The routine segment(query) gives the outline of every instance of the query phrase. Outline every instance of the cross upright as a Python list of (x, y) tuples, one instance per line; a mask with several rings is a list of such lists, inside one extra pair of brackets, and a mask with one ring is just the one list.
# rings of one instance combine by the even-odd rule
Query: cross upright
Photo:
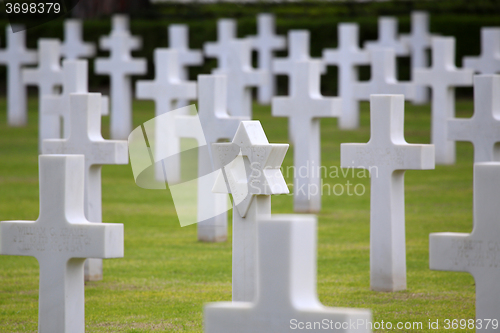
[[(431, 270), (466, 272), (470, 273), (474, 278), (476, 294), (475, 315), (476, 322), (482, 322), (481, 327), (477, 327), (476, 332), (497, 332), (491, 325), (491, 320), (500, 318), (500, 291), (498, 285), (500, 277), (499, 247), (500, 231), (500, 205), (498, 205), (498, 199), (500, 195), (500, 164), (496, 162), (474, 163), (473, 208), (473, 228), (471, 233), (455, 233), (451, 232), (433, 233), (429, 234), (429, 265)], [(490, 327), (485, 327), (488, 322)]]
[[(198, 189), (197, 216), (198, 240), (206, 242), (221, 242), (227, 240), (227, 195), (219, 193), (213, 193), (212, 188), (215, 182), (218, 171), (214, 167), (211, 145), (224, 140), (232, 140), (241, 121), (250, 119), (242, 117), (233, 117), (228, 114), (226, 106), (227, 78), (222, 75), (198, 75), (198, 116), (190, 115), (184, 115), (176, 117), (176, 128), (182, 137), (193, 138), (197, 139), (200, 147), (198, 153)], [(201, 123), (202, 133), (201, 137), (198, 128)]]
[(258, 86), (266, 82), (267, 76), (264, 71), (254, 69), (251, 65), (251, 41), (246, 39), (236, 39), (228, 42), (228, 47), (229, 51), (227, 55), (228, 64), (226, 69), (217, 69), (212, 72), (215, 74), (223, 74), (227, 76), (229, 84), (227, 87), (227, 104), (229, 112), (232, 116), (252, 118), (252, 102), (251, 87)]
[(341, 168), (361, 168), (369, 170), (371, 181), (370, 216), (370, 281), (371, 289), (377, 291), (394, 291), (406, 289), (405, 221), (404, 190), (404, 172), (411, 169), (415, 170), (434, 169), (434, 145), (414, 144), (407, 144), (404, 138), (404, 95), (372, 95), (370, 99), (371, 138), (367, 144), (349, 143), (341, 144)]
[[(154, 57), (155, 65), (155, 80), (151, 81), (137, 81), (136, 86), (136, 97), (139, 99), (153, 99), (155, 102), (155, 116), (164, 115), (170, 119), (161, 122), (162, 128), (158, 128), (155, 132), (155, 141), (159, 144), (156, 144), (154, 153), (157, 161), (160, 154), (167, 154), (169, 157), (166, 164), (169, 182), (177, 182), (180, 178), (181, 173), (180, 160), (180, 136), (176, 134), (175, 121), (173, 114), (168, 115), (170, 111), (175, 110), (175, 102), (180, 99), (185, 100), (191, 100), (196, 99), (196, 82), (190, 81), (185, 81), (180, 78), (179, 65), (179, 54), (176, 49), (155, 49)], [(155, 171), (158, 180), (163, 173), (163, 169), (158, 167)]]
[[(81, 94), (70, 94), (70, 109), (69, 113), (70, 131), (67, 139), (51, 139), (43, 141), (42, 154), (76, 154), (83, 155), (85, 160), (85, 197), (84, 212), (88, 221), (102, 223), (101, 171), (102, 165), (121, 164), (128, 164), (128, 147), (126, 141), (104, 140), (101, 135), (101, 116), (100, 109), (102, 96), (98, 93), (85, 93)], [(86, 265), (85, 280), (102, 280), (102, 259), (90, 259)]]
[[(185, 81), (189, 80), (189, 72), (188, 67), (202, 65), (203, 63), (203, 54), (201, 50), (197, 50), (189, 49), (189, 33), (188, 26), (183, 24), (171, 24), (168, 29), (169, 39), (169, 48), (177, 50), (179, 62), (179, 78)], [(178, 99), (176, 103), (176, 109), (188, 105), (188, 101), (186, 100)]]
[[(320, 118), (340, 116), (341, 102), (340, 98), (323, 97), (320, 92), (320, 78), (321, 62), (317, 60), (297, 61), (291, 74), (293, 84), (289, 97), (274, 97), (272, 104), (272, 116), (288, 117), (289, 129), (293, 131), (294, 145), (294, 211), (299, 212), (319, 212), (321, 208), (321, 180), (320, 169), (321, 163), (320, 128)], [(302, 173), (305, 168), (306, 174)]]
[(236, 302), (244, 301), (250, 302), (255, 300), (257, 287), (256, 283), (257, 275), (256, 267), (257, 253), (257, 232), (259, 220), (271, 216), (271, 195), (289, 193), (288, 189), (280, 169), (284, 157), (288, 148), (288, 144), (269, 144), (267, 138), (259, 121), (241, 121), (231, 143), (212, 143), (215, 168), (222, 170), (223, 177), (219, 174), (214, 186), (214, 193), (231, 193), (233, 201), (233, 238), (232, 261), (232, 300)]
[(431, 120), (431, 142), (435, 145), (436, 153), (436, 163), (441, 164), (455, 164), (455, 142), (449, 140), (448, 136), (447, 121), (455, 116), (455, 87), (464, 86), (471, 86), (473, 82), (473, 70), (469, 69), (457, 69), (455, 66), (455, 39), (452, 37), (432, 37), (432, 66), (428, 69), (417, 69), (413, 70), (413, 76), (415, 84), (423, 85), (431, 87), (432, 91)]
[(99, 43), (101, 48), (110, 51), (110, 58), (97, 58), (95, 61), (95, 72), (99, 74), (109, 75), (111, 89), (110, 96), (112, 101), (111, 106), (110, 133), (112, 139), (127, 139), (132, 129), (132, 111), (131, 104), (132, 100), (131, 85), (131, 75), (138, 75), (146, 73), (146, 59), (131, 58), (131, 51), (139, 49), (142, 43), (140, 38), (131, 36), (128, 30), (128, 17), (121, 15), (115, 15), (113, 18), (113, 28), (111, 34), (105, 37), (101, 37)]
[[(63, 74), (62, 93), (59, 95), (46, 95), (42, 96), (40, 109), (42, 114), (47, 115), (56, 115), (63, 119), (63, 130), (61, 134), (63, 134), (56, 138), (62, 138), (67, 137), (70, 130), (69, 112), (70, 108), (70, 93), (88, 93), (88, 65), (87, 60), (63, 60), (63, 64), (62, 68)], [(107, 96), (101, 96), (101, 115), (107, 115), (109, 101)]]
[(341, 97), (341, 113), (338, 122), (340, 129), (354, 129), (359, 127), (359, 105), (354, 98), (354, 89), (353, 85), (358, 79), (358, 65), (369, 65), (369, 55), (367, 51), (359, 48), (359, 26), (354, 23), (340, 23), (338, 26), (338, 49), (323, 49), (323, 60), (326, 65), (334, 65), (338, 66), (338, 96)]
[(371, 50), (379, 48), (390, 48), (394, 50), (397, 56), (406, 56), (410, 54), (409, 46), (404, 42), (401, 39), (398, 35), (398, 20), (394, 17), (385, 17), (383, 16), (378, 18), (378, 41), (366, 41), (364, 46), (367, 50)]
[(37, 55), (36, 51), (27, 49), (25, 45), (26, 37), (26, 33), (23, 27), (18, 27), (19, 31), (15, 34), (11, 27), (6, 25), (6, 33), (7, 43), (6, 48), (0, 51), (0, 64), (7, 66), (7, 82), (6, 86), (7, 92), (7, 124), (10, 126), (25, 126), (27, 123), (27, 92), (22, 80), (21, 69), (23, 65), (37, 64)]
[(236, 39), (236, 32), (237, 30), (236, 21), (232, 19), (219, 19), (217, 22), (217, 32), (218, 42), (208, 42), (204, 44), (204, 52), (207, 57), (213, 58), (217, 58), (217, 69), (227, 69), (229, 65), (228, 62), (228, 54), (230, 49), (229, 42)]
[(457, 118), (448, 120), (448, 139), (455, 141), (467, 141), (472, 142), (474, 149), (474, 163), (500, 161), (500, 145), (497, 144), (500, 142), (500, 96), (498, 92), (500, 91), (500, 75), (474, 75), (474, 115), (469, 119), (459, 119)]
[(83, 206), (84, 186), (84, 157), (80, 155), (40, 155), (39, 159), (40, 195), (40, 215), (36, 221), (0, 221), (0, 253), (6, 255), (34, 256), (40, 266), (38, 332), (43, 333), (63, 332), (68, 333), (85, 333), (84, 298), (84, 284), (83, 275), (85, 258), (118, 258), (124, 256), (124, 247), (123, 224), (108, 223), (92, 224), (85, 218)]
[(92, 58), (96, 52), (96, 48), (94, 43), (84, 42), (83, 38), (83, 34), (82, 21), (78, 19), (66, 19), (64, 22), (64, 41), (61, 47), (61, 52), (65, 59), (74, 60), (81, 58)]
[(500, 28), (488, 27), (483, 27), (481, 30), (481, 54), (476, 57), (464, 57), (463, 64), (464, 67), (473, 69), (477, 72), (484, 74), (494, 74), (500, 72)]
[[(210, 303), (204, 306), (204, 327), (206, 333), (255, 333), (284, 333), (299, 328), (298, 323), (315, 322), (327, 323), (328, 327), (315, 327), (306, 331), (319, 333), (328, 330), (339, 332), (372, 332), (366, 324), (371, 321), (371, 310), (343, 308), (330, 308), (321, 304), (318, 298), (316, 284), (317, 259), (316, 250), (317, 239), (316, 220), (315, 216), (301, 215), (278, 215), (259, 220), (257, 260), (258, 270), (257, 295), (254, 302), (228, 302)], [(355, 323), (347, 327), (342, 323)]]
[(41, 149), (43, 140), (51, 138), (60, 138), (60, 124), (59, 117), (55, 115), (51, 115), (43, 114), (41, 110), (41, 103), (43, 96), (56, 94), (56, 88), (62, 85), (63, 81), (63, 74), (60, 65), (60, 41), (56, 39), (38, 39), (38, 56), (39, 62), (37, 68), (26, 68), (22, 70), (23, 80), (24, 84), (29, 85), (34, 85), (38, 86), (39, 94), (39, 152)]
[(263, 104), (269, 104), (273, 96), (275, 96), (275, 86), (276, 84), (274, 76), (272, 72), (272, 63), (274, 56), (274, 51), (281, 50), (286, 47), (286, 41), (285, 37), (275, 34), (275, 19), (274, 15), (267, 13), (262, 13), (257, 16), (257, 35), (248, 37), (252, 40), (252, 48), (257, 51), (258, 61), (258, 68), (266, 72), (267, 77), (267, 84), (259, 86), (258, 93), (258, 101)]
[[(410, 53), (411, 67), (412, 69), (419, 68), (427, 68), (429, 65), (426, 51), (431, 48), (431, 38), (432, 36), (429, 31), (429, 16), (427, 12), (421, 11), (413, 11), (411, 14), (411, 34), (402, 34), (401, 39), (409, 47)], [(427, 87), (423, 86), (416, 86), (416, 95), (414, 101), (417, 104), (424, 104), (428, 102), (429, 98)]]
[(353, 84), (354, 98), (359, 101), (364, 100), (370, 100), (370, 95), (375, 94), (403, 94), (406, 100), (412, 101), (415, 96), (415, 86), (413, 82), (403, 82), (397, 81), (395, 72), (396, 68), (396, 60), (394, 50), (386, 48), (381, 48), (370, 51), (371, 77), (369, 81), (358, 81)]

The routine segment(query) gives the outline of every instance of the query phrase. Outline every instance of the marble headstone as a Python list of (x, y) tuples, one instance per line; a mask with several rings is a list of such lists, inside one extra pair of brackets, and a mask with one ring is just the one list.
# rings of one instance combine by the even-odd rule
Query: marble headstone
[(340, 115), (341, 99), (332, 97), (323, 97), (320, 92), (320, 78), (321, 62), (317, 60), (305, 60), (295, 62), (290, 76), (292, 85), (289, 97), (274, 97), (272, 101), (272, 116), (288, 117), (289, 129), (293, 131), (294, 143), (294, 211), (299, 212), (319, 212), (321, 208), (321, 195), (322, 191), (320, 169), (321, 163), (320, 128), (320, 119), (324, 117), (334, 117)]
[(370, 102), (371, 136), (368, 143), (341, 143), (341, 168), (361, 168), (369, 170), (371, 179), (370, 216), (370, 285), (372, 290), (379, 291), (397, 291), (406, 289), (406, 260), (405, 227), (404, 176), (406, 170), (434, 169), (434, 145), (414, 144), (408, 144), (404, 138), (404, 95), (371, 95)]
[(21, 68), (25, 65), (29, 65), (36, 64), (37, 60), (37, 52), (33, 50), (28, 50), (25, 45), (26, 37), (26, 30), (21, 30), (16, 33), (13, 32), (11, 27), (7, 24), (6, 31), (7, 44), (6, 48), (0, 51), (0, 64), (7, 66), (7, 82), (6, 86), (7, 92), (7, 124), (10, 126), (23, 126), (27, 124), (27, 91), (22, 79)]
[[(101, 137), (101, 95), (97, 93), (84, 93), (80, 94), (70, 94), (70, 101), (69, 119), (70, 123), (69, 134), (66, 139), (52, 139), (43, 141), (42, 154), (74, 154), (83, 155), (85, 163), (84, 180), (84, 214), (88, 221), (98, 223), (102, 222), (101, 169), (103, 165), (118, 164), (128, 164), (128, 147), (126, 141), (106, 140)], [(85, 268), (85, 279), (93, 281), (102, 279), (102, 259), (88, 259)]]
[(80, 155), (57, 155), (53, 156), (41, 155), (39, 159), (40, 205), (40, 215), (36, 221), (0, 221), (0, 253), (6, 255), (32, 256), (36, 258), (40, 269), (39, 288), (38, 333), (85, 333), (84, 268), (85, 258), (119, 258), (124, 256), (124, 233), (123, 224), (109, 223), (89, 223), (84, 214), (84, 157)]
[(66, 19), (64, 22), (64, 41), (61, 47), (61, 52), (64, 58), (71, 60), (75, 60), (79, 58), (92, 58), (96, 52), (96, 48), (94, 44), (88, 42), (84, 42), (83, 37), (83, 30), (82, 21), (78, 19)]
[(473, 69), (477, 72), (484, 74), (494, 74), (500, 72), (500, 28), (490, 27), (483, 27), (481, 30), (481, 54), (477, 57), (464, 57), (463, 64), (464, 67)]
[[(343, 308), (333, 308), (322, 305), (317, 297), (316, 282), (317, 261), (316, 254), (317, 234), (316, 217), (304, 215), (278, 215), (273, 217), (262, 218), (258, 224), (258, 245), (256, 262), (258, 266), (257, 295), (254, 302), (228, 302), (210, 303), (204, 306), (204, 328), (206, 333), (281, 333), (290, 332), (301, 327), (305, 329), (304, 323), (319, 322), (328, 323), (328, 327), (322, 326), (307, 329), (307, 332), (321, 332), (325, 331), (346, 332), (372, 332), (367, 323), (372, 321), (370, 310)], [(352, 323), (350, 326), (343, 323)]]
[[(184, 81), (189, 80), (189, 66), (198, 66), (203, 64), (203, 54), (201, 50), (189, 49), (189, 33), (188, 26), (183, 24), (172, 24), (168, 26), (169, 44), (169, 48), (177, 50), (178, 54), (179, 69), (178, 71), (180, 79)], [(187, 106), (189, 101), (179, 98), (176, 102), (176, 108)]]
[(406, 56), (410, 54), (410, 50), (407, 44), (402, 41), (398, 33), (398, 20), (394, 17), (389, 17), (383, 16), (378, 18), (378, 40), (374, 41), (366, 41), (364, 45), (365, 49), (372, 50), (382, 48), (388, 48), (393, 49), (397, 56)]
[[(499, 261), (500, 255), (499, 241), (500, 237), (500, 206), (497, 201), (500, 196), (500, 163), (491, 162), (474, 164), (473, 207), (473, 228), (471, 233), (455, 233), (451, 232), (431, 233), (429, 237), (429, 265), (431, 270), (467, 272), (473, 276), (476, 293), (475, 311), (475, 320), (482, 323), (481, 327), (477, 326), (476, 332), (497, 332), (491, 325), (491, 320), (500, 318), (500, 292), (497, 287), (500, 279), (500, 265)], [(490, 324), (486, 328), (486, 323)]]
[(436, 164), (455, 164), (455, 142), (448, 139), (447, 121), (455, 116), (455, 87), (466, 86), (471, 86), (473, 82), (473, 70), (469, 69), (458, 69), (455, 65), (455, 39), (452, 37), (432, 37), (432, 66), (428, 69), (414, 69), (413, 74), (414, 82), (419, 85), (431, 86), (432, 92), (431, 117), (431, 142), (435, 145), (436, 155)]
[(222, 172), (217, 179), (213, 189), (215, 193), (231, 193), (233, 200), (233, 238), (232, 261), (232, 301), (254, 301), (257, 295), (257, 234), (258, 220), (271, 217), (271, 195), (289, 193), (288, 189), (280, 169), (284, 157), (288, 148), (288, 144), (269, 144), (267, 138), (259, 121), (242, 121), (239, 125), (235, 135), (231, 143), (212, 143), (215, 168), (222, 168)]
[(217, 58), (217, 69), (227, 69), (229, 65), (228, 62), (228, 58), (230, 50), (229, 44), (232, 40), (236, 39), (236, 32), (237, 30), (236, 21), (232, 19), (219, 19), (217, 22), (217, 42), (208, 42), (204, 44), (204, 53), (208, 58)]
[(262, 104), (267, 104), (271, 103), (271, 99), (276, 95), (276, 85), (275, 78), (272, 72), (272, 64), (275, 51), (283, 50), (286, 46), (286, 38), (275, 34), (275, 19), (274, 15), (267, 13), (262, 13), (257, 16), (257, 35), (248, 37), (252, 40), (252, 48), (257, 51), (258, 68), (264, 71), (267, 75), (266, 84), (260, 85), (258, 89), (258, 101)]
[(110, 128), (110, 134), (112, 139), (117, 139), (126, 140), (132, 129), (132, 95), (131, 76), (134, 75), (146, 74), (146, 59), (140, 59), (132, 58), (131, 51), (140, 49), (142, 42), (141, 38), (131, 36), (128, 27), (129, 24), (128, 17), (123, 15), (114, 15), (112, 19), (112, 30), (109, 36), (101, 37), (99, 44), (102, 49), (110, 51), (110, 58), (97, 58), (95, 61), (95, 70), (96, 74), (110, 75), (110, 97), (111, 101)]
[(359, 127), (359, 104), (354, 97), (354, 84), (358, 79), (358, 65), (369, 65), (369, 53), (359, 47), (359, 25), (352, 23), (340, 23), (338, 26), (338, 45), (337, 49), (323, 49), (323, 60), (325, 64), (338, 66), (338, 96), (341, 97), (341, 113), (338, 122), (339, 129), (355, 129)]
[(469, 119), (448, 119), (448, 139), (455, 141), (468, 141), (472, 143), (474, 147), (474, 163), (500, 161), (500, 123), (500, 75), (476, 75), (474, 78), (474, 115)]

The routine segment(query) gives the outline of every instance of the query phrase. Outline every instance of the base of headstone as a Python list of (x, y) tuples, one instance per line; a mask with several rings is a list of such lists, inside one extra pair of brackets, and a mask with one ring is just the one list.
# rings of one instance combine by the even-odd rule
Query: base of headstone
[(223, 216), (218, 216), (211, 219), (206, 220), (198, 223), (198, 241), (203, 242), (215, 243), (218, 242), (223, 242), (227, 241), (227, 216), (224, 224)]
[(93, 259), (88, 259), (85, 261), (84, 268), (84, 280), (87, 281), (101, 281), (103, 278), (103, 266), (102, 259), (97, 259), (91, 258)]

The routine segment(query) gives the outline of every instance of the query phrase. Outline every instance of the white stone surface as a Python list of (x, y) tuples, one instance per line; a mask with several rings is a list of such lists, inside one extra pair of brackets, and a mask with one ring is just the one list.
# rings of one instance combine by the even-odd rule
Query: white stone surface
[(431, 233), (429, 237), (429, 265), (432, 270), (467, 272), (473, 276), (476, 292), (476, 312), (475, 319), (483, 322), (482, 329), (477, 328), (475, 332), (496, 332), (491, 324), (486, 328), (487, 319), (498, 319), (500, 315), (500, 298), (498, 284), (500, 277), (499, 250), (500, 228), (500, 206), (497, 201), (500, 196), (500, 164), (493, 162), (488, 163), (474, 163), (473, 224), (473, 229), (471, 233)]
[(477, 72), (484, 74), (494, 74), (500, 72), (500, 28), (494, 27), (483, 27), (481, 30), (481, 54), (476, 57), (464, 57), (463, 64), (464, 67), (473, 69)]
[(286, 38), (275, 34), (275, 16), (272, 14), (266, 13), (262, 13), (257, 16), (257, 35), (248, 37), (252, 40), (252, 48), (257, 51), (257, 57), (258, 68), (264, 71), (267, 75), (267, 83), (259, 86), (258, 91), (258, 101), (262, 104), (270, 104), (272, 99), (276, 94), (276, 83), (275, 78), (272, 72), (272, 63), (275, 51), (283, 50), (286, 46)]
[[(306, 30), (290, 30), (288, 33), (288, 56), (285, 58), (275, 58), (273, 61), (273, 70), (274, 74), (283, 75), (288, 75), (288, 92), (291, 93), (293, 85), (297, 84), (293, 82), (292, 72), (295, 65), (298, 61), (311, 60), (310, 53), (310, 33)], [(291, 124), (289, 122), (289, 128), (288, 132), (289, 138), (289, 143), (294, 143), (293, 138), (294, 132), (291, 128)], [(325, 74), (327, 69), (325, 63), (321, 61), (321, 74)], [(317, 61), (322, 59), (313, 59)]]
[(455, 65), (455, 39), (452, 37), (432, 37), (432, 67), (428, 69), (417, 69), (413, 70), (413, 76), (415, 84), (428, 86), (432, 88), (431, 123), (431, 141), (435, 146), (437, 164), (455, 164), (455, 142), (448, 139), (448, 134), (447, 121), (455, 116), (455, 87), (466, 86), (471, 86), (473, 82), (473, 70), (469, 69), (457, 69)]
[(7, 82), (6, 86), (7, 92), (7, 124), (10, 126), (25, 126), (27, 123), (27, 91), (22, 79), (21, 71), (22, 65), (36, 64), (37, 60), (37, 52), (33, 50), (28, 50), (25, 45), (26, 43), (26, 30), (21, 30), (14, 34), (10, 25), (6, 25), (6, 48), (0, 51), (0, 64), (7, 66)]
[[(63, 129), (60, 133), (59, 138), (67, 137), (70, 130), (69, 111), (70, 113), (70, 93), (88, 93), (88, 64), (87, 60), (63, 60), (63, 64), (62, 68), (63, 74), (62, 93), (59, 95), (46, 95), (42, 96), (40, 110), (41, 114), (48, 115), (56, 115), (62, 119), (63, 123)], [(101, 114), (107, 116), (109, 100), (106, 96), (101, 96)]]
[(500, 75), (476, 75), (474, 78), (474, 115), (469, 119), (448, 119), (448, 139), (455, 141), (468, 141), (472, 143), (474, 147), (474, 163), (500, 161), (500, 130)]
[[(155, 68), (155, 80), (151, 81), (137, 81), (136, 86), (136, 97), (139, 99), (151, 99), (155, 101), (155, 117), (161, 115), (168, 113), (176, 108), (176, 101), (181, 100), (193, 100), (197, 98), (196, 89), (196, 82), (182, 80), (180, 76), (179, 55), (178, 51), (171, 49), (159, 49), (155, 50), (154, 56)], [(175, 183), (179, 181), (181, 173), (180, 156), (180, 137), (177, 133), (175, 126), (175, 119), (172, 113), (171, 121), (167, 120), (161, 122), (162, 128), (155, 129), (155, 142), (160, 143), (155, 145), (155, 160), (160, 160), (159, 156), (165, 154), (169, 157), (165, 166), (169, 182)], [(163, 169), (159, 167), (155, 170), (158, 180), (163, 173)]]
[(227, 105), (230, 115), (240, 117), (252, 118), (252, 101), (251, 88), (265, 84), (267, 79), (267, 75), (265, 71), (254, 69), (251, 65), (251, 58), (252, 52), (251, 47), (251, 41), (247, 39), (236, 39), (228, 42), (227, 68), (214, 70), (212, 73), (226, 75), (229, 83), (227, 87)]
[(404, 138), (404, 97), (400, 95), (372, 95), (370, 101), (371, 136), (369, 142), (365, 144), (349, 143), (341, 144), (341, 168), (362, 168), (370, 171), (371, 184), (370, 213), (370, 281), (371, 289), (377, 291), (396, 291), (406, 289), (405, 215), (404, 192), (404, 171), (415, 169), (434, 169), (434, 145), (414, 144), (407, 144)]
[(208, 42), (204, 44), (204, 52), (207, 57), (217, 59), (217, 69), (227, 69), (229, 65), (228, 62), (228, 58), (230, 50), (229, 42), (236, 39), (237, 31), (236, 21), (232, 19), (219, 19), (217, 22), (217, 42)]
[(48, 156), (40, 155), (39, 159), (40, 195), (40, 215), (36, 221), (0, 221), (0, 253), (6, 255), (32, 256), (36, 258), (40, 267), (38, 333), (62, 332), (67, 333), (85, 333), (84, 298), (84, 284), (83, 275), (85, 258), (118, 258), (124, 256), (124, 243), (123, 224), (107, 223), (89, 223), (84, 215), (84, 157), (79, 155), (69, 155)]
[(378, 48), (370, 51), (371, 77), (369, 81), (361, 81), (355, 82), (353, 86), (354, 98), (358, 101), (369, 101), (372, 94), (403, 94), (406, 100), (412, 101), (415, 97), (415, 86), (413, 82), (409, 81), (397, 81), (396, 76), (396, 59), (394, 50), (386, 48)]
[(110, 75), (110, 92), (111, 104), (110, 135), (112, 139), (117, 139), (126, 140), (132, 129), (132, 108), (131, 75), (138, 75), (145, 74), (147, 70), (145, 59), (137, 59), (131, 57), (131, 51), (140, 49), (143, 41), (137, 37), (131, 36), (128, 27), (128, 17), (123, 15), (114, 15), (112, 19), (112, 30), (110, 36), (102, 37), (99, 42), (101, 48), (110, 51), (110, 58), (97, 58), (95, 61), (95, 72), (98, 74)]
[[(101, 169), (103, 165), (118, 164), (128, 164), (128, 147), (126, 141), (104, 140), (101, 135), (101, 116), (100, 109), (102, 96), (98, 93), (85, 93), (81, 94), (70, 94), (70, 104), (69, 119), (71, 124), (68, 139), (52, 139), (43, 141), (42, 154), (74, 154), (83, 155), (85, 160), (85, 183), (84, 210), (87, 220), (91, 222), (102, 222), (101, 175)], [(89, 259), (85, 266), (85, 280), (102, 280), (102, 259)]]
[(403, 42), (398, 34), (398, 23), (397, 18), (393, 17), (382, 16), (378, 18), (378, 40), (374, 41), (366, 41), (364, 45), (365, 48), (371, 51), (372, 50), (382, 48), (392, 48), (397, 56), (406, 56), (410, 54), (410, 50), (407, 44)]
[(78, 19), (66, 19), (64, 22), (64, 41), (61, 47), (61, 52), (65, 59), (75, 60), (79, 58), (91, 58), (95, 56), (96, 50), (94, 43), (84, 42), (83, 37), (83, 30), (82, 21)]
[[(224, 140), (232, 140), (241, 121), (250, 119), (239, 117), (233, 117), (228, 114), (226, 106), (227, 78), (222, 75), (199, 75), (198, 80), (198, 117), (191, 115), (180, 116), (176, 117), (176, 129), (181, 137), (197, 138), (199, 146), (208, 145), (199, 150), (198, 163), (198, 200), (197, 204), (198, 230), (198, 240), (206, 242), (222, 242), (227, 240), (227, 212), (228, 199), (226, 194), (214, 193), (212, 191), (218, 172), (214, 167), (211, 145)], [(203, 138), (198, 138), (197, 122), (201, 123)]]
[[(171, 24), (168, 29), (169, 39), (169, 48), (177, 50), (179, 63), (179, 78), (184, 81), (189, 80), (189, 66), (198, 66), (203, 64), (203, 54), (201, 50), (189, 49), (189, 29), (187, 25), (181, 24)], [(176, 108), (187, 106), (189, 101), (181, 99), (176, 100)]]
[[(278, 333), (291, 332), (298, 329), (298, 322), (329, 322), (328, 330), (324, 328), (307, 329), (307, 332), (321, 332), (325, 331), (346, 332), (372, 332), (365, 324), (371, 321), (371, 311), (362, 309), (336, 308), (326, 307), (319, 302), (316, 289), (317, 279), (316, 275), (317, 267), (316, 249), (317, 239), (317, 225), (315, 216), (282, 215), (260, 219), (258, 225), (258, 256), (257, 260), (258, 270), (257, 295), (255, 303), (245, 302), (225, 302), (206, 304), (204, 310), (204, 328), (206, 333), (255, 333)], [(361, 325), (352, 327), (343, 323), (358, 323)], [(335, 329), (335, 324), (344, 326), (344, 329)]]
[(22, 70), (23, 82), (27, 85), (34, 85), (38, 86), (39, 102), (39, 134), (39, 152), (41, 149), (43, 140), (51, 138), (60, 138), (60, 118), (56, 115), (51, 115), (43, 114), (41, 108), (41, 103), (43, 96), (52, 95), (56, 95), (56, 89), (62, 85), (63, 81), (63, 75), (60, 63), (60, 41), (56, 39), (38, 39), (38, 56), (39, 62), (37, 68), (26, 68)]
[[(431, 46), (431, 39), (432, 35), (429, 30), (430, 23), (429, 22), (429, 15), (427, 12), (419, 11), (413, 11), (411, 14), (411, 30), (410, 34), (405, 34), (401, 35), (401, 40), (408, 45), (410, 51), (411, 69), (420, 68), (425, 68), (429, 67), (429, 63), (427, 55), (427, 51)], [(416, 95), (413, 102), (416, 104), (424, 104), (429, 102), (429, 92), (427, 87), (423, 86), (416, 86)]]
[(259, 219), (271, 217), (271, 195), (289, 193), (288, 189), (280, 169), (284, 157), (288, 148), (288, 144), (269, 144), (267, 138), (259, 121), (242, 121), (239, 125), (232, 143), (220, 143), (212, 144), (215, 168), (222, 168), (222, 172), (217, 179), (214, 188), (215, 193), (225, 193), (230, 192), (233, 198), (233, 228), (232, 271), (232, 300), (250, 302), (255, 300), (257, 289), (257, 227)]
[(369, 65), (369, 53), (365, 50), (359, 48), (359, 25), (352, 23), (340, 23), (338, 26), (338, 49), (323, 49), (323, 60), (325, 64), (338, 66), (338, 96), (341, 97), (341, 114), (338, 121), (339, 128), (344, 129), (355, 129), (359, 127), (359, 104), (354, 97), (354, 88), (353, 84), (358, 80), (358, 65)]
[(296, 62), (290, 75), (292, 85), (289, 97), (274, 97), (272, 103), (272, 116), (288, 117), (289, 129), (293, 131), (294, 143), (294, 212), (319, 212), (321, 208), (321, 176), (320, 172), (321, 160), (320, 129), (320, 118), (340, 116), (341, 108), (341, 98), (323, 97), (320, 92), (320, 78), (321, 62), (317, 60), (305, 60)]

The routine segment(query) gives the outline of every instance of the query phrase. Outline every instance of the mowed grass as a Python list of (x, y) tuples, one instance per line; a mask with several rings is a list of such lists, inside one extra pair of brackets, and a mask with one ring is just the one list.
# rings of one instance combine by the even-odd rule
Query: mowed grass
[[(368, 308), (372, 310), (373, 320), (379, 322), (421, 322), (423, 329), (391, 330), (403, 332), (429, 331), (427, 322), (439, 320), (439, 332), (445, 332), (444, 319), (470, 319), (475, 317), (475, 293), (474, 280), (469, 274), (428, 270), (428, 233), (445, 231), (470, 232), (472, 227), (472, 193), (473, 149), (470, 143), (457, 143), (457, 164), (450, 166), (437, 166), (435, 170), (408, 171), (405, 176), (407, 275), (408, 290), (394, 293), (372, 292), (369, 288), (369, 225), (370, 193), (368, 173), (351, 172), (344, 176), (340, 168), (340, 142), (367, 142), (370, 135), (368, 102), (361, 106), (361, 128), (353, 131), (339, 131), (335, 119), (322, 119), (322, 163), (328, 170), (324, 183), (337, 192), (324, 195), (322, 201), (323, 208), (318, 217), (318, 295), (323, 304), (334, 307)], [(231, 242), (211, 244), (197, 242), (196, 225), (180, 228), (170, 193), (164, 190), (146, 190), (135, 185), (130, 165), (103, 166), (103, 221), (125, 224), (125, 258), (104, 260), (104, 281), (86, 283), (85, 291), (86, 332), (202, 332), (203, 304), (231, 300)], [(37, 100), (29, 99), (29, 126), (21, 128), (6, 127), (5, 111), (0, 115), (0, 220), (36, 220), (39, 210), (37, 148)], [(0, 332), (36, 332), (38, 317), (38, 262), (32, 257), (0, 256)], [(416, 106), (407, 103), (405, 113), (405, 136), (409, 143), (430, 143), (430, 105)], [(270, 117), (270, 107), (254, 105), (254, 118), (260, 120), (271, 143), (287, 143), (287, 119)], [(134, 101), (134, 126), (153, 117), (153, 102)], [(293, 213), (292, 195), (273, 196), (273, 213)], [(457, 101), (457, 116), (471, 117), (473, 108), (472, 101)], [(283, 164), (284, 168), (292, 165), (293, 147), (290, 147)], [(108, 138), (109, 120), (106, 116), (103, 120), (103, 136)], [(364, 187), (363, 195), (352, 195), (355, 184), (359, 194)], [(0, 109), (5, 110), (5, 99), (0, 99)], [(293, 183), (291, 172), (286, 177), (289, 184)], [(347, 180), (352, 184), (348, 195)]]

